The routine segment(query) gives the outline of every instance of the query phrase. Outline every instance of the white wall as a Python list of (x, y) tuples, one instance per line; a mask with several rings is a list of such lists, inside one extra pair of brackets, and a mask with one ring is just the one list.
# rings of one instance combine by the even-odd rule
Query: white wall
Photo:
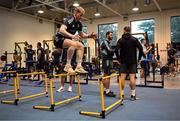
[(176, 16), (180, 15), (180, 9), (176, 10), (172, 10), (160, 12), (147, 13), (143, 14), (138, 14), (129, 16), (128, 20), (124, 21), (123, 19), (119, 17), (109, 18), (98, 19), (94, 21), (93, 22), (92, 24), (88, 23), (86, 23), (84, 24), (88, 27), (88, 31), (93, 31), (97, 33), (98, 33), (98, 24), (110, 23), (117, 22), (118, 24), (118, 38), (120, 38), (123, 33), (123, 30), (124, 26), (130, 25), (130, 21), (136, 20), (149, 19), (154, 18), (155, 20), (155, 43), (158, 43), (159, 45), (159, 52), (161, 56), (161, 60), (165, 65), (167, 58), (166, 51), (161, 51), (166, 49), (166, 43), (167, 43), (171, 42), (170, 33), (170, 17), (172, 16)]
[(36, 49), (36, 44), (37, 42), (41, 42), (44, 40), (48, 39), (52, 39), (52, 37), (54, 33), (54, 24), (52, 23), (43, 21), (43, 23), (40, 23), (39, 20), (31, 17), (19, 14), (6, 11), (2, 10), (0, 10), (0, 56), (4, 51), (13, 52), (14, 48), (14, 43), (17, 42), (27, 41), (28, 43), (33, 45), (33, 49)]

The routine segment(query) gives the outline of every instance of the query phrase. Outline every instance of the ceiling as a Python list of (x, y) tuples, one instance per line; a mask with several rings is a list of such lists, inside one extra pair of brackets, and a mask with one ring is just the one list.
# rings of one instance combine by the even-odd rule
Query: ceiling
[[(83, 20), (89, 20), (89, 21), (100, 18), (117, 17), (115, 16), (125, 17), (130, 16), (128, 15), (143, 13), (159, 11), (159, 12), (172, 9), (180, 9), (180, 4), (179, 0), (136, 0), (136, 4), (139, 8), (139, 11), (137, 12), (132, 11), (132, 9), (135, 3), (135, 0), (0, 0), (0, 9), (5, 9), (10, 10), (13, 12), (15, 12), (27, 15), (34, 17), (51, 21), (56, 21), (54, 22), (60, 23), (62, 22), (64, 17), (65, 17), (69, 14), (72, 14), (73, 6), (74, 1), (78, 1), (79, 4), (86, 10), (86, 14), (84, 15)], [(101, 14), (101, 16), (97, 17), (94, 16), (94, 13), (98, 10)], [(36, 12), (40, 9), (44, 11), (43, 15)]]

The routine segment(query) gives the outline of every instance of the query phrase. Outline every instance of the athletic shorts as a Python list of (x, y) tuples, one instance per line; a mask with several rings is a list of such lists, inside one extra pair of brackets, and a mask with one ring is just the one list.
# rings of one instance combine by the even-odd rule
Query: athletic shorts
[(63, 43), (65, 39), (65, 37), (59, 33), (58, 32), (55, 36), (54, 45), (56, 48), (63, 48)]
[(125, 73), (128, 74), (126, 73), (131, 74), (135, 74), (136, 72), (137, 65), (135, 64), (121, 64), (120, 67), (120, 73)]
[(102, 62), (102, 67), (104, 74), (110, 75), (111, 73), (112, 75), (113, 64), (113, 60), (107, 60), (103, 59)]
[(37, 65), (37, 70), (44, 70), (45, 68), (46, 62), (38, 62)]

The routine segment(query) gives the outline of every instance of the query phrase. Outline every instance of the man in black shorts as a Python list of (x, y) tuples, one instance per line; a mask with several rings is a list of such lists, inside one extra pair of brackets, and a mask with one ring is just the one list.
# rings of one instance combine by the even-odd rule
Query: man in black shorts
[[(102, 67), (104, 72), (104, 76), (108, 76), (112, 74), (113, 63), (113, 59), (114, 51), (112, 48), (111, 41), (113, 37), (112, 34), (114, 34), (110, 31), (109, 30), (106, 34), (106, 40), (104, 40), (101, 46), (102, 54)], [(109, 78), (105, 80), (103, 80), (105, 96), (111, 97), (115, 97), (116, 95), (111, 91), (110, 90), (110, 78)]]
[[(37, 44), (37, 70), (40, 72), (44, 72), (45, 66), (46, 65), (45, 58), (45, 52), (43, 48), (42, 49), (41, 44), (39, 41)], [(42, 80), (37, 83), (37, 84), (41, 84), (45, 81), (43, 81)], [(44, 77), (46, 76), (42, 75), (42, 79), (46, 78)]]
[[(124, 33), (120, 39), (118, 41), (116, 49), (116, 55), (118, 59), (121, 64), (120, 69), (121, 76), (120, 81), (122, 85), (122, 89), (124, 89), (124, 81), (126, 77), (127, 74), (129, 74), (130, 78), (131, 97), (131, 100), (136, 100), (136, 95), (135, 91), (136, 83), (135, 75), (137, 66), (137, 47), (139, 51), (139, 56), (138, 60), (140, 60), (142, 55), (143, 55), (143, 49), (139, 41), (134, 37), (130, 34), (131, 30), (132, 29), (128, 26), (127, 25), (124, 29)], [(122, 91), (123, 97), (124, 95), (124, 91)], [(119, 49), (120, 51), (120, 56), (119, 53)]]
[[(26, 57), (26, 66), (28, 70), (29, 73), (32, 73), (34, 70), (35, 69), (34, 65), (35, 59), (34, 61), (35, 52), (36, 51), (32, 50), (32, 45), (28, 45), (26, 49), (25, 47)], [(30, 78), (34, 76), (33, 75), (31, 76), (30, 77)]]
[[(84, 45), (80, 42), (78, 41), (82, 38), (96, 38), (96, 34), (92, 33), (90, 34), (86, 34), (82, 32), (82, 25), (80, 20), (83, 15), (85, 14), (85, 10), (81, 7), (76, 7), (74, 11), (74, 12), (73, 16), (67, 17), (65, 21), (61, 26), (59, 30), (56, 35), (54, 42), (55, 47), (63, 49), (64, 48), (68, 48), (67, 53), (67, 59), (66, 64), (64, 70), (65, 71), (69, 73), (76, 73), (74, 72), (83, 73), (88, 73), (83, 69), (82, 64), (81, 66), (84, 50)], [(76, 50), (76, 57), (77, 65), (75, 70), (72, 69), (71, 64), (71, 60), (75, 50)], [(75, 33), (78, 32), (78, 34)]]

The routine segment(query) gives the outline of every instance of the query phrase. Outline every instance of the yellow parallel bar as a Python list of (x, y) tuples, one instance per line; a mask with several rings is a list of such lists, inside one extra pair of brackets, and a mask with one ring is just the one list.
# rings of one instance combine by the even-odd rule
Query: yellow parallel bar
[(72, 100), (78, 99), (79, 97), (80, 96), (76, 96), (62, 101), (60, 102), (56, 102), (55, 105), (60, 105), (64, 103), (68, 102)]
[(108, 111), (117, 105), (122, 103), (122, 100), (119, 100), (109, 106), (105, 108), (105, 111)]
[(114, 77), (120, 75), (118, 74), (111, 74), (110, 76), (106, 76), (102, 77), (103, 80), (109, 78)]
[(29, 73), (21, 74), (17, 74), (17, 76), (21, 76), (30, 75), (43, 74), (45, 74), (45, 72), (32, 72), (34, 73)]
[(28, 96), (25, 96), (18, 99), (21, 100), (22, 100), (34, 97), (40, 96), (46, 94), (46, 92), (44, 92), (42, 93), (36, 94)]
[(122, 85), (121, 81), (120, 76), (118, 77), (119, 81), (119, 96), (122, 100)]
[(14, 93), (15, 99), (19, 99), (18, 98), (17, 85), (17, 77), (15, 77), (14, 80)]
[(15, 104), (14, 103), (14, 101), (6, 100), (2, 100), (1, 103)]
[(14, 92), (14, 90), (7, 90), (5, 91), (1, 91), (0, 94), (11, 93), (9, 92)]
[(54, 74), (55, 77), (66, 76), (74, 76), (78, 74), (76, 73), (72, 74), (68, 73), (64, 73), (62, 74)]
[(38, 109), (50, 109), (50, 107), (48, 106), (33, 106), (33, 108)]
[(16, 73), (16, 71), (3, 71), (5, 72), (0, 72), (0, 74), (5, 74)]
[(101, 103), (101, 109), (103, 112), (105, 108), (104, 99), (103, 85), (102, 78), (99, 82), (100, 95)]
[(99, 116), (102, 115), (98, 112), (90, 112), (84, 111), (80, 111), (80, 114), (89, 115), (95, 115)]
[(51, 78), (50, 80), (50, 101), (51, 105), (54, 105), (54, 101), (53, 88), (53, 82)]
[(45, 78), (45, 92), (48, 93), (48, 80), (46, 75)]

